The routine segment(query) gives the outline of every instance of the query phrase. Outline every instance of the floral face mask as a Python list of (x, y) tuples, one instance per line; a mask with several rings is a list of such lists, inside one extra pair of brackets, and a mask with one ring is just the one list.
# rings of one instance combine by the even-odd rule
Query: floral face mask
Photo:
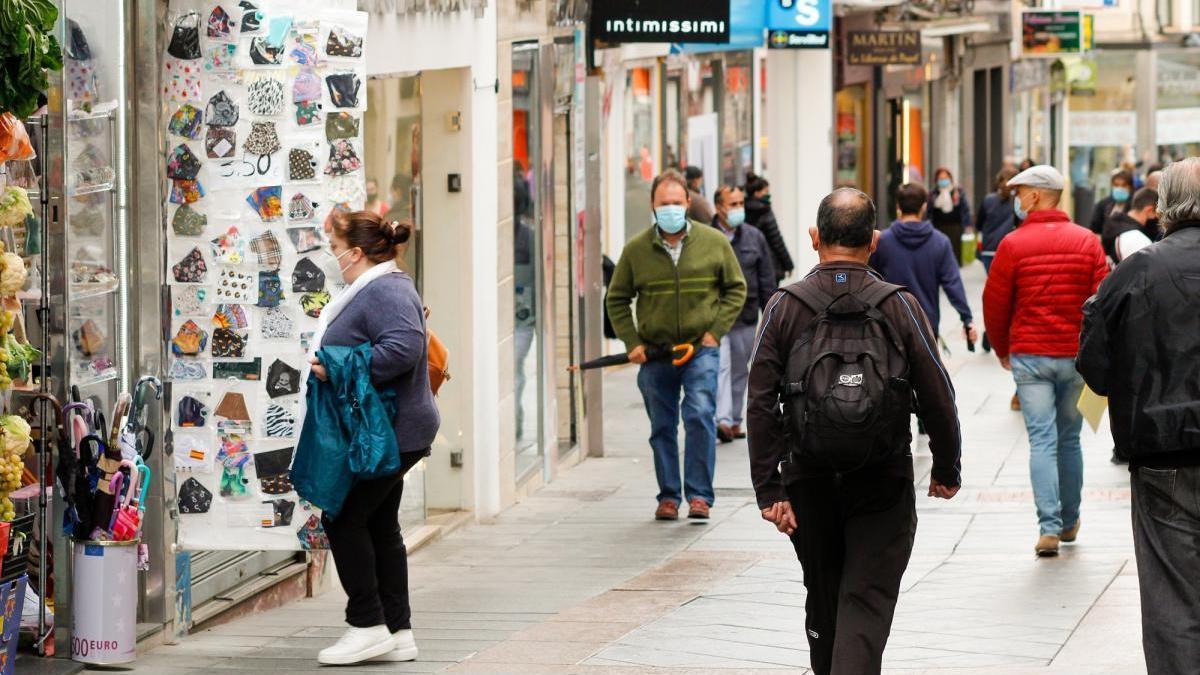
[(311, 152), (301, 148), (294, 148), (289, 151), (288, 176), (290, 181), (308, 181), (316, 178), (315, 170), (316, 162)]
[(237, 45), (233, 43), (219, 43), (209, 46), (205, 51), (203, 65), (203, 70), (210, 75), (234, 82), (238, 79), (234, 65), (234, 57), (236, 53)]
[(250, 248), (256, 253), (258, 264), (262, 267), (278, 271), (282, 261), (282, 247), (273, 232), (268, 231), (251, 240)]
[(196, 202), (206, 194), (201, 184), (196, 180), (181, 180), (177, 179), (173, 180), (171, 190), (169, 196), (169, 202), (177, 204), (190, 204)]
[(199, 246), (194, 248), (181, 260), (172, 267), (173, 278), (180, 283), (203, 283), (207, 272), (207, 266)]
[(252, 127), (244, 147), (248, 152), (259, 155), (269, 155), (281, 149), (281, 145), (274, 122), (257, 122), (252, 122)]
[(343, 57), (356, 58), (362, 56), (363, 38), (353, 34), (338, 25), (330, 29), (326, 44), (326, 54), (331, 57)]
[(164, 65), (165, 73), (163, 85), (162, 96), (171, 103), (197, 102), (202, 100), (202, 90), (200, 78), (200, 70), (197, 64), (169, 61)]
[(223, 234), (211, 241), (211, 249), (214, 259), (218, 262), (233, 265), (240, 265), (245, 258), (245, 242), (236, 226), (232, 226)]
[(322, 107), (320, 103), (316, 101), (303, 101), (295, 103), (295, 114), (296, 124), (302, 127), (320, 123), (320, 112)]
[(351, 113), (345, 112), (338, 112), (329, 116), (326, 120), (326, 136), (328, 140), (333, 141), (339, 139), (345, 139), (356, 138), (359, 133), (359, 119)]
[(231, 19), (229, 15), (223, 7), (217, 6), (212, 11), (209, 16), (207, 28), (207, 36), (212, 39), (228, 39), (231, 34)]
[(191, 319), (183, 323), (171, 343), (172, 353), (176, 356), (198, 356), (207, 346), (208, 334)]
[(209, 127), (206, 133), (205, 144), (207, 157), (211, 159), (221, 159), (233, 157), (235, 153), (237, 136), (235, 131), (231, 128), (225, 127)]
[(363, 181), (357, 176), (349, 175), (332, 176), (326, 180), (326, 191), (332, 201), (346, 209), (351, 210), (361, 208), (365, 201), (365, 189)]
[(178, 59), (187, 60), (199, 59), (201, 55), (200, 51), (199, 36), (200, 16), (196, 11), (186, 13), (176, 21), (172, 37), (167, 50), (170, 55)]
[(361, 163), (350, 140), (340, 139), (331, 144), (329, 154), (329, 160), (323, 172), (327, 175), (339, 176), (353, 173), (361, 168)]
[(239, 118), (239, 110), (237, 105), (223, 89), (210, 98), (205, 111), (205, 118), (209, 126), (220, 127), (230, 127), (235, 126)]
[(197, 316), (205, 313), (207, 301), (207, 288), (191, 286), (172, 286), (171, 291), (171, 300), (174, 316)]
[(283, 99), (283, 84), (280, 80), (270, 77), (263, 77), (249, 84), (247, 89), (248, 103), (248, 108), (254, 115), (266, 117), (278, 115), (282, 111)]
[(172, 218), (172, 228), (175, 234), (181, 236), (201, 236), (207, 227), (207, 215), (196, 211), (189, 204), (183, 204), (175, 212)]
[(305, 314), (313, 318), (319, 318), (321, 312), (331, 299), (331, 295), (325, 291), (318, 291), (304, 294), (301, 299), (301, 305)]
[(357, 108), (359, 104), (359, 92), (362, 84), (357, 74), (350, 72), (344, 72), (326, 76), (326, 84), (329, 91), (330, 99), (334, 106), (340, 108)]
[(186, 144), (180, 144), (174, 148), (168, 159), (166, 173), (169, 178), (188, 181), (195, 180), (201, 167), (201, 163)]
[(259, 187), (245, 199), (255, 211), (263, 222), (273, 222), (282, 218), (282, 204), (281, 200), (282, 186)]
[(198, 138), (202, 120), (201, 110), (187, 102), (173, 113), (168, 124), (168, 131), (174, 135), (194, 140)]

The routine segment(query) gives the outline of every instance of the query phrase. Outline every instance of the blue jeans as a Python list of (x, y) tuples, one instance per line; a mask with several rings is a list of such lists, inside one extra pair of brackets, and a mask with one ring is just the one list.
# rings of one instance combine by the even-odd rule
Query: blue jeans
[(1076, 406), (1084, 383), (1076, 370), (1074, 359), (1014, 354), (1010, 357), (1012, 370), (1030, 442), (1030, 472), (1041, 534), (1060, 535), (1063, 529), (1073, 527), (1079, 518), (1083, 477), (1083, 464), (1080, 441), (1082, 417)]
[[(680, 504), (684, 495), (690, 500), (700, 498), (710, 505), (714, 502), (713, 478), (716, 458), (716, 436), (715, 419), (719, 364), (719, 348), (698, 348), (690, 362), (676, 368), (669, 360), (656, 360), (641, 365), (638, 375), (638, 383), (651, 424), (651, 443), (659, 488), (658, 501), (670, 500)], [(681, 415), (680, 394), (682, 388), (682, 417), (685, 434), (684, 484), (681, 489), (678, 435), (678, 425)]]

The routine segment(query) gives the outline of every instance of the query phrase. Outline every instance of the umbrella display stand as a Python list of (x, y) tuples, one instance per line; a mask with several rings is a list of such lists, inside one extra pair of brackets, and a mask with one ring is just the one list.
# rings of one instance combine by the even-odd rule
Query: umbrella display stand
[(79, 662), (100, 665), (112, 665), (133, 662), (136, 657), (136, 613), (138, 601), (138, 575), (137, 571), (139, 539), (124, 541), (73, 541), (73, 622), (71, 646), (72, 659)]

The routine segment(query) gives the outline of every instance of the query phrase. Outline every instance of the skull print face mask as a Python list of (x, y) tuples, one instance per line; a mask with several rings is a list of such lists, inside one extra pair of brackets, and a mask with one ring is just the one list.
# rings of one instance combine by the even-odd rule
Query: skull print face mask
[(259, 187), (245, 199), (255, 211), (263, 222), (273, 222), (279, 220), (282, 216), (282, 204), (281, 200), (282, 186)]
[(180, 236), (201, 236), (207, 227), (207, 215), (196, 211), (189, 204), (183, 204), (175, 212), (172, 218), (172, 228), (175, 233)]
[(183, 105), (173, 113), (168, 124), (168, 131), (174, 135), (194, 140), (198, 138), (202, 120), (202, 115), (200, 110), (192, 104), (188, 103)]
[(200, 59), (199, 31), (200, 21), (199, 13), (193, 11), (185, 14), (176, 21), (172, 37), (168, 47), (168, 53), (173, 57), (184, 60)]
[(237, 105), (223, 89), (210, 98), (206, 108), (205, 115), (206, 122), (209, 126), (218, 127), (230, 127), (235, 126), (239, 118), (239, 110)]
[(277, 358), (268, 369), (266, 384), (268, 396), (272, 398), (296, 394), (300, 391), (300, 371)]
[(195, 180), (202, 165), (186, 144), (180, 144), (173, 149), (168, 160), (166, 173), (169, 178), (180, 180)]
[(359, 104), (359, 91), (361, 87), (361, 80), (354, 72), (344, 72), (326, 76), (326, 84), (329, 91), (331, 101), (336, 108), (357, 108)]
[(324, 289), (325, 281), (325, 273), (309, 258), (303, 258), (297, 262), (291, 275), (293, 292), (316, 292)]

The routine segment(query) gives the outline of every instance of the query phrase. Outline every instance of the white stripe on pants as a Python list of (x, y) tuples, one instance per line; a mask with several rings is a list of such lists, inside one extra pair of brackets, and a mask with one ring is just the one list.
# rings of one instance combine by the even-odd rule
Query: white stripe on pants
[(739, 320), (721, 341), (720, 362), (717, 402), (717, 424), (738, 425), (743, 424), (743, 417), (750, 362), (755, 340), (756, 328), (755, 324), (743, 324)]

